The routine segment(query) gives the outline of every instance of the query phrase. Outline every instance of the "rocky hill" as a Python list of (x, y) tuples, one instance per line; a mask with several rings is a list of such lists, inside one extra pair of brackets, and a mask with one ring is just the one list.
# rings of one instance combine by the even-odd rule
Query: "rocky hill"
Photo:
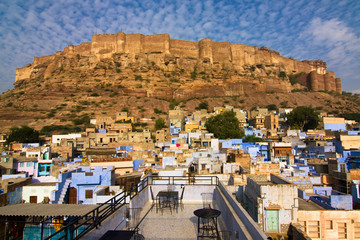
[(214, 42), (209, 39), (203, 39), (198, 42), (171, 39), (168, 34), (149, 35), (117, 33), (111, 34), (94, 35), (90, 43), (83, 43), (78, 46), (69, 46), (53, 55), (41, 57), (35, 57), (33, 63), (16, 70), (15, 88), (2, 94), (0, 117), (1, 129), (5, 129), (13, 125), (28, 124), (38, 129), (46, 125), (56, 124), (60, 125), (73, 124), (73, 120), (104, 115), (115, 116), (116, 111), (127, 110), (140, 121), (147, 121), (151, 125), (153, 119), (160, 117), (165, 118), (169, 107), (177, 104), (190, 112), (202, 101), (207, 101), (210, 107), (228, 104), (249, 109), (255, 106), (266, 106), (270, 104), (285, 106), (311, 105), (327, 111), (343, 112), (348, 111), (354, 112), (359, 110), (358, 100), (348, 96), (341, 96), (341, 78), (335, 78), (334, 72), (326, 70), (326, 63), (319, 60), (313, 61), (300, 61), (282, 56), (277, 52), (264, 47), (260, 48), (241, 44), (231, 44), (227, 42)]

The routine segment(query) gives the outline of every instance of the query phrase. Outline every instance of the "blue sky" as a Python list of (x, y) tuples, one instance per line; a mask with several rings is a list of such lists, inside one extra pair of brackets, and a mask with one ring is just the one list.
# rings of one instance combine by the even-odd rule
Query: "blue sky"
[(291, 57), (300, 60), (313, 60), (320, 59), (327, 62), (328, 70), (335, 71), (336, 77), (342, 78), (343, 90), (352, 91), (360, 88), (360, 0), (249, 0), (225, 1), (207, 0), (203, 1), (187, 0), (124, 0), (120, 1), (102, 0), (84, 0), (80, 1), (66, 0), (0, 0), (0, 92), (13, 88), (15, 77), (15, 69), (32, 62), (34, 56), (41, 56), (53, 54), (64, 49), (68, 44), (77, 45), (83, 42), (90, 42), (93, 33), (114, 33), (118, 32), (150, 34), (169, 33), (171, 38), (197, 41), (203, 38), (210, 38), (214, 41), (225, 41), (256, 46), (264, 46), (280, 52), (282, 56)]

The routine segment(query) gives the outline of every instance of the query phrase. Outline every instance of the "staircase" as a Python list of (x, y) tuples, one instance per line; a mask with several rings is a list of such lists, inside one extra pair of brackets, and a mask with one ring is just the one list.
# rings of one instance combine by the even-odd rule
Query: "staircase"
[(63, 204), (65, 196), (67, 192), (67, 190), (71, 182), (71, 178), (67, 179), (66, 179), (65, 183), (61, 191), (59, 199), (57, 203), (58, 204)]

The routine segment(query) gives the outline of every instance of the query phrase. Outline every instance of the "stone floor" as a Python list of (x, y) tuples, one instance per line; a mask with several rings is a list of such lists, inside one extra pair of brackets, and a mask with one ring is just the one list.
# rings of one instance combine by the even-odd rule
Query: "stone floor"
[[(130, 221), (129, 224), (131, 226), (143, 219), (139, 226), (139, 233), (144, 236), (146, 240), (160, 240), (171, 239), (178, 240), (193, 239), (197, 239), (197, 223), (198, 219), (193, 212), (198, 209), (203, 207), (202, 203), (189, 203), (183, 204), (183, 206), (178, 208), (178, 213), (176, 210), (170, 211), (170, 209), (164, 209), (164, 211), (158, 211), (157, 213), (155, 206), (150, 210), (151, 204), (149, 203), (142, 209), (139, 215), (135, 221)], [(145, 218), (142, 217), (148, 212)]]

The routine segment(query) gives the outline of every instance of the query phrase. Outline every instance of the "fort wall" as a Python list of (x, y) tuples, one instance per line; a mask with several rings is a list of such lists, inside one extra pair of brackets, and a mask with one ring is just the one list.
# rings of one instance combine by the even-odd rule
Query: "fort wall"
[[(77, 46), (70, 45), (65, 48), (63, 52), (59, 52), (53, 55), (41, 57), (35, 57), (33, 63), (22, 68), (17, 68), (15, 82), (21, 80), (31, 78), (35, 68), (39, 65), (46, 63), (49, 67), (45, 73), (47, 77), (58, 67), (55, 57), (65, 56), (70, 57), (88, 56), (91, 63), (95, 63), (103, 59), (112, 58), (114, 53), (120, 54), (124, 53), (129, 55), (129, 61), (133, 61), (140, 55), (144, 56), (149, 60), (156, 62), (157, 65), (165, 64), (170, 61), (179, 65), (184, 64), (184, 69), (191, 69), (196, 66), (218, 67), (243, 71), (253, 66), (257, 66), (262, 65), (261, 68), (277, 72), (284, 71), (288, 74), (304, 72), (308, 74), (306, 78), (302, 76), (299, 82), (314, 91), (324, 90), (341, 92), (341, 79), (335, 78), (334, 72), (328, 72), (326, 68), (326, 63), (320, 60), (310, 61), (298, 61), (294, 59), (281, 56), (279, 52), (263, 47), (249, 46), (242, 44), (232, 44), (228, 42), (215, 42), (210, 39), (203, 39), (198, 42), (173, 39), (167, 33), (154, 35), (132, 34), (126, 34), (121, 32), (114, 34), (94, 34), (90, 43), (83, 43)], [(171, 71), (170, 67), (162, 66)]]

